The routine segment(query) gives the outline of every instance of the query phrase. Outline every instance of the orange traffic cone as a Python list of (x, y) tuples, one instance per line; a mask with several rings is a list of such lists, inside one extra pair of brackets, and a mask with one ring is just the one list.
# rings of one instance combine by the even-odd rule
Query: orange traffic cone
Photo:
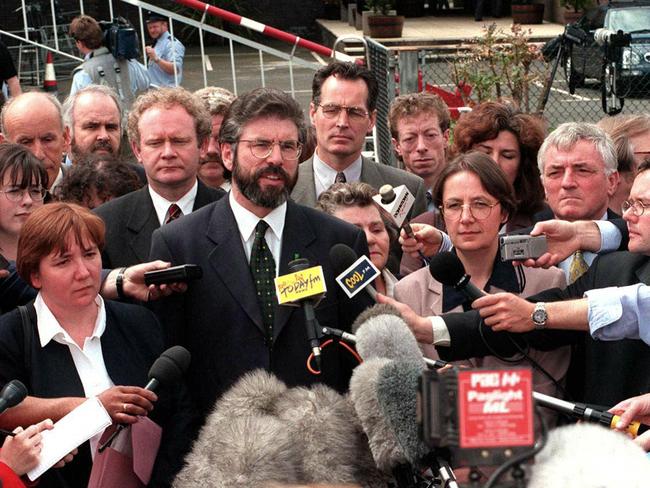
[(57, 92), (58, 89), (57, 84), (54, 67), (53, 60), (53, 55), (51, 51), (48, 51), (46, 59), (44, 83), (43, 88), (45, 92)]

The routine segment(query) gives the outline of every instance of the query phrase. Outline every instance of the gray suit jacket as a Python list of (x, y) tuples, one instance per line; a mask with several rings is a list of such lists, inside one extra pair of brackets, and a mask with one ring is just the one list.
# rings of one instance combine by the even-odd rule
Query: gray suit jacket
[[(395, 187), (404, 184), (416, 199), (409, 215), (409, 219), (426, 211), (426, 190), (423, 180), (418, 176), (390, 166), (376, 163), (362, 156), (362, 170), (360, 180), (372, 186), (378, 190), (383, 184), (390, 184)], [(299, 165), (298, 181), (291, 194), (291, 198), (297, 203), (315, 208), (317, 201), (312, 157)]]

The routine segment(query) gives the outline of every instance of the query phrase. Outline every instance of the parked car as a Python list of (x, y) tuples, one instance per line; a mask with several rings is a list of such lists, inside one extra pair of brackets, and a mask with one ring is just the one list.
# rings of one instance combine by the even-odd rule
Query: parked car
[(631, 87), (643, 92), (650, 93), (650, 2), (612, 2), (589, 10), (573, 25), (584, 31), (586, 38), (582, 43), (573, 45), (567, 52), (563, 61), (565, 72), (571, 91), (577, 86), (583, 85), (586, 79), (594, 79), (599, 81), (604, 90), (611, 90), (613, 75), (612, 63), (604, 63), (605, 48), (600, 35), (600, 43), (593, 37), (597, 30), (603, 28), (613, 32), (622, 31), (626, 34), (630, 34), (630, 45), (616, 50), (615, 69), (618, 96), (625, 96)]

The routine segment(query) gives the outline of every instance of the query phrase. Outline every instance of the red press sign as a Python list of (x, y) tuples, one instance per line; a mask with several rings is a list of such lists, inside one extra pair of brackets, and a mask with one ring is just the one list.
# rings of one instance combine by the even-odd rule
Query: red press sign
[(462, 371), (458, 372), (458, 395), (460, 419), (460, 447), (469, 449), (499, 447), (532, 446), (534, 441), (532, 386), (532, 372), (527, 369), (511, 369), (507, 370), (484, 370)]

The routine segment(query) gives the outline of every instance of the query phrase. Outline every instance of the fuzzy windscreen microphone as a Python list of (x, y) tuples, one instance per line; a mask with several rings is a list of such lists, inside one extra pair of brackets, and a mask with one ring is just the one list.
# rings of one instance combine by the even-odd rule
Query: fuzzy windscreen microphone
[(382, 472), (390, 474), (396, 466), (406, 463), (408, 459), (398, 442), (392, 427), (388, 424), (379, 404), (377, 389), (380, 371), (393, 361), (389, 359), (375, 357), (365, 361), (354, 369), (350, 384), (350, 397), (357, 415), (366, 434), (372, 455), (377, 466)]
[(650, 479), (650, 463), (645, 452), (631, 440), (624, 435), (601, 426), (587, 423), (579, 423), (558, 428), (551, 431), (546, 445), (536, 457), (529, 483), (527, 488), (547, 488), (553, 486), (591, 488), (646, 488)]
[(401, 316), (394, 314), (395, 309), (385, 305), (376, 305), (362, 313), (353, 325), (358, 324), (356, 332), (356, 348), (361, 357), (365, 360), (375, 357), (383, 357), (391, 359), (406, 359), (418, 362), (424, 367), (425, 363), (420, 349), (414, 336)]
[(386, 480), (375, 468), (366, 440), (352, 407), (346, 397), (324, 385), (316, 385), (311, 388), (298, 387), (290, 389), (273, 375), (263, 370), (257, 370), (244, 376), (220, 398), (201, 431), (174, 486), (181, 487), (266, 487), (272, 482), (288, 484), (304, 484), (316, 482), (326, 482), (334, 484), (356, 483), (368, 487), (386, 486)]
[(308, 483), (331, 484), (348, 484), (358, 483), (364, 486), (373, 486), (377, 483), (370, 483), (366, 475), (374, 469), (376, 475), (376, 467), (369, 449), (367, 440), (350, 400), (326, 385), (315, 385), (310, 388), (298, 387), (289, 389), (275, 404), (276, 416), (286, 422), (286, 428), (301, 452), (302, 468)]
[(185, 464), (172, 485), (176, 488), (194, 488), (217, 487), (224, 488), (263, 487), (272, 481), (283, 484), (303, 484), (304, 476), (302, 470), (300, 449), (286, 427), (286, 423), (270, 415), (232, 417), (227, 420), (212, 422), (210, 416), (193, 446), (191, 453), (186, 456)]
[(429, 449), (420, 438), (417, 422), (417, 396), (418, 382), (423, 370), (421, 363), (407, 360), (395, 360), (384, 365), (379, 372), (377, 380), (377, 397), (380, 409), (386, 422), (391, 428), (408, 461), (414, 466), (420, 465), (422, 458), (429, 453)]

